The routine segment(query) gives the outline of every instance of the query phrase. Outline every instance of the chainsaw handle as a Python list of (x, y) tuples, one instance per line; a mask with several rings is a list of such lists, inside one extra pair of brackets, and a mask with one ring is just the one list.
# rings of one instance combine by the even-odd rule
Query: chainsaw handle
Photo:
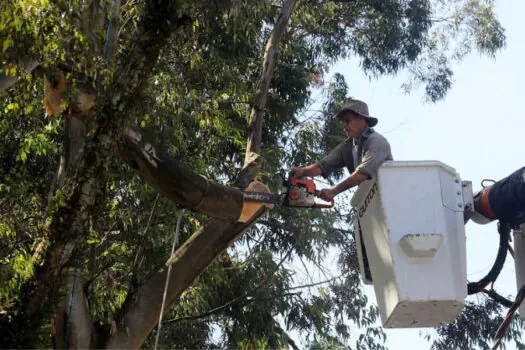
[(316, 203), (314, 206), (314, 208), (332, 208), (334, 205), (334, 200), (332, 199), (329, 204)]
[[(317, 208), (332, 208), (334, 205), (334, 201), (333, 198), (330, 202), (326, 202), (331, 204), (315, 203), (316, 204), (312, 207)], [(321, 195), (321, 191), (316, 190), (315, 192), (315, 196), (322, 199)], [(324, 202), (324, 199), (323, 200)]]

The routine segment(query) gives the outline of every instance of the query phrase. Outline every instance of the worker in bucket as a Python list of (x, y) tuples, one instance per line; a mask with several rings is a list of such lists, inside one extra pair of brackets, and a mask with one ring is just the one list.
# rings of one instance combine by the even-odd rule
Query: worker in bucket
[(495, 220), (500, 220), (512, 226), (518, 226), (525, 223), (525, 166), (508, 176), (481, 190), (474, 195), (474, 210), (471, 214), (470, 219), (474, 222), (480, 224), (486, 224)]
[(360, 100), (348, 99), (336, 116), (342, 123), (348, 138), (337, 146), (327, 155), (319, 161), (307, 166), (297, 167), (292, 170), (292, 174), (297, 177), (312, 176), (320, 176), (326, 177), (331, 173), (344, 167), (348, 169), (350, 176), (334, 187), (321, 190), (321, 198), (326, 201), (331, 201), (334, 197), (366, 180), (370, 179), (384, 161), (393, 160), (390, 144), (384, 136), (372, 129), (378, 123), (378, 119), (369, 115), (368, 107), (366, 103)]

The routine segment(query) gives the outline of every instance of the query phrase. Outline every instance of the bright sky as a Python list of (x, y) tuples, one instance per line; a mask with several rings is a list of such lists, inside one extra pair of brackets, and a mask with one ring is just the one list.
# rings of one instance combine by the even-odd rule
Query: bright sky
[[(495, 60), (474, 53), (454, 69), (454, 85), (444, 101), (434, 104), (424, 103), (422, 90), (406, 96), (401, 87), (405, 77), (387, 78), (371, 81), (365, 77), (356, 61), (342, 62), (331, 70), (342, 73), (350, 87), (351, 96), (368, 102), (371, 114), (379, 118), (379, 125), (375, 128), (390, 140), (395, 160), (439, 160), (456, 169), (463, 180), (471, 180), (475, 191), (480, 188), (480, 181), (485, 178), (498, 180), (525, 165), (525, 148), (523, 144), (525, 129), (525, 118), (522, 111), (523, 85), (525, 81), (525, 41), (522, 37), (525, 33), (525, 1), (519, 0), (496, 1), (497, 15), (506, 30), (507, 47), (497, 55)], [(467, 265), (469, 281), (479, 280), (490, 268), (497, 252), (498, 238), (496, 224), (481, 226), (471, 222), (466, 225), (467, 239)], [(387, 330), (387, 344), (391, 350), (420, 349), (429, 349), (430, 345), (417, 334), (427, 329)], [(516, 288), (514, 263), (509, 254), (507, 262), (495, 286), (497, 291), (506, 296), (515, 296)], [(374, 289), (368, 288), (370, 300), (375, 301)]]

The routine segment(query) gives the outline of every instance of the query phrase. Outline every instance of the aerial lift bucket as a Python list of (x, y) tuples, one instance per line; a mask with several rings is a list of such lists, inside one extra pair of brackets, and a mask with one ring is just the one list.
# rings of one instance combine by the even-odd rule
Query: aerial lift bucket
[(438, 161), (390, 161), (384, 163), (373, 178), (361, 184), (352, 199), (352, 205), (356, 210), (354, 225), (361, 274), (365, 283), (373, 284), (383, 326), (390, 328), (434, 327), (454, 321), (461, 310), (467, 295), (466, 244), (463, 210), (468, 201), (464, 199), (464, 187), (468, 187), (470, 183), (463, 183), (454, 169)]

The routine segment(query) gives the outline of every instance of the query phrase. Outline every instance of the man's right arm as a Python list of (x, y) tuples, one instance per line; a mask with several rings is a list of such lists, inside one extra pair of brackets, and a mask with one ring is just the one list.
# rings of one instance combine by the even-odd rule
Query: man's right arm
[(292, 171), (293, 174), (298, 177), (311, 176), (321, 176), (326, 177), (334, 171), (341, 168), (345, 166), (343, 157), (344, 147), (345, 143), (343, 142), (336, 147), (325, 156), (319, 161), (315, 163), (311, 164), (307, 166), (294, 168)]
[(314, 163), (307, 166), (301, 167), (297, 167), (293, 169), (292, 170), (292, 174), (297, 177), (313, 176), (317, 176), (321, 175), (321, 169), (317, 163)]

